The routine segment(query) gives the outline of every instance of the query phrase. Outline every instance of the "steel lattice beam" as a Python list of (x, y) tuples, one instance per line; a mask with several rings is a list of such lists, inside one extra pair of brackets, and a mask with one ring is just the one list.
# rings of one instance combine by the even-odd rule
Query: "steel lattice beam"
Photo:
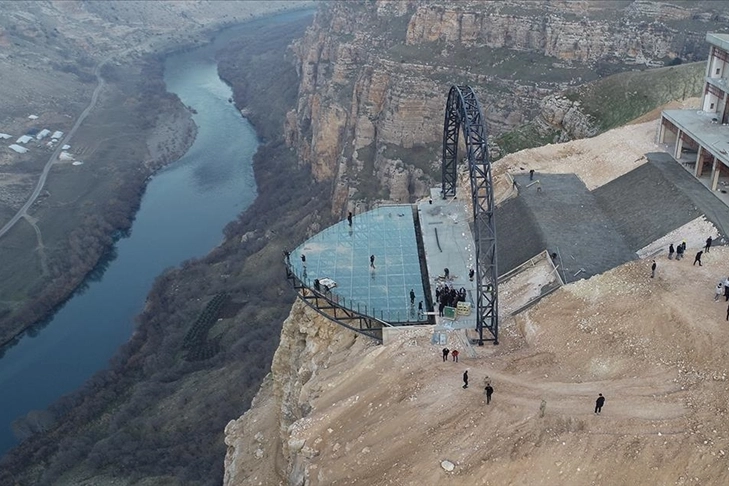
[(456, 196), (459, 135), (463, 131), (470, 178), (474, 223), (474, 235), (477, 265), (476, 271), (477, 293), (477, 330), (479, 334), (479, 344), (482, 345), (484, 340), (483, 331), (485, 327), (491, 334), (494, 344), (498, 344), (498, 279), (492, 177), (488, 151), (485, 121), (477, 98), (471, 86), (452, 86), (448, 95), (443, 130), (442, 183), (442, 195), (443, 199)]

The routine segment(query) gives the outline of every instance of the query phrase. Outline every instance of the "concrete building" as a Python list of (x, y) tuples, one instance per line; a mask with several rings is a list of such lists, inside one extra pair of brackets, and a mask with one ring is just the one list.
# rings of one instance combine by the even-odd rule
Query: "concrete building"
[(50, 130), (46, 129), (42, 129), (36, 136), (36, 140), (41, 140), (51, 134)]
[(659, 143), (666, 143), (673, 147), (673, 156), (677, 160), (713, 191), (725, 193), (729, 190), (729, 34), (707, 33), (706, 40), (711, 45), (706, 70), (703, 97), (700, 110), (663, 110), (658, 136)]

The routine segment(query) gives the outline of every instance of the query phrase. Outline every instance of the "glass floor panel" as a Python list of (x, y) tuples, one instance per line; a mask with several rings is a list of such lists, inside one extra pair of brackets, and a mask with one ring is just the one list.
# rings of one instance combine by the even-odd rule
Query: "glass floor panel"
[[(290, 253), (291, 268), (308, 287), (313, 288), (315, 279), (331, 279), (337, 284), (330, 291), (337, 296), (340, 305), (393, 324), (406, 322), (425, 321), (425, 316), (418, 315), (418, 303), (422, 301), (425, 309), (425, 301), (412, 206), (408, 205), (392, 205), (380, 207), (353, 217), (352, 226), (345, 220), (326, 229), (309, 239)], [(410, 303), (410, 290), (415, 294), (414, 305)], [(374, 255), (374, 262), (369, 261)]]

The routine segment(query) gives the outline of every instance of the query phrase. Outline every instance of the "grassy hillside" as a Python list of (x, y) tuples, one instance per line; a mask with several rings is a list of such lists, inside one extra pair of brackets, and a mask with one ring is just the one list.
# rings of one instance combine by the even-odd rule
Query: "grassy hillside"
[[(568, 90), (563, 93), (570, 101), (579, 102), (582, 113), (592, 118), (594, 125), (600, 133), (625, 124), (673, 100), (699, 96), (703, 83), (705, 62), (693, 63), (647, 70), (625, 72), (609, 76)], [(557, 140), (562, 133), (561, 127), (550, 127), (545, 129), (544, 124), (531, 121), (494, 139), (504, 155), (528, 148), (540, 146)]]
[(580, 102), (584, 112), (595, 119), (601, 132), (620, 126), (672, 100), (698, 96), (701, 91), (706, 64), (705, 62), (693, 63), (647, 70), (620, 73), (567, 91), (565, 95), (571, 100)]

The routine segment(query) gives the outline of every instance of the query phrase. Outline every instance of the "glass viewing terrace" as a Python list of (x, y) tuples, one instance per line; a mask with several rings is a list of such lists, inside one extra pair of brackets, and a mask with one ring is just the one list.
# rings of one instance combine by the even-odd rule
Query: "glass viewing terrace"
[(340, 324), (378, 339), (382, 339), (382, 327), (434, 323), (426, 311), (431, 308), (425, 268), (423, 246), (418, 237), (416, 207), (409, 205), (387, 205), (352, 217), (351, 223), (346, 219), (322, 231), (306, 241), (287, 256), (287, 275), (293, 282), (301, 298), (314, 309)]

